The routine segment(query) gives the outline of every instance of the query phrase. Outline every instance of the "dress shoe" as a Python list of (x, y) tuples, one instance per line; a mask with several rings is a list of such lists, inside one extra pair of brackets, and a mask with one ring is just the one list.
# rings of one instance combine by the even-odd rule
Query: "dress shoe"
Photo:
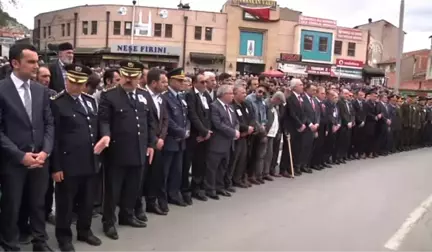
[(235, 193), (236, 191), (236, 189), (235, 188), (231, 186), (231, 187), (226, 188), (226, 192), (227, 191), (231, 193)]
[(183, 199), (184, 198), (178, 197), (172, 197), (174, 198), (169, 197), (168, 202), (168, 203), (183, 207), (186, 207), (187, 205)]
[(343, 159), (341, 159), (340, 162), (342, 164), (346, 164), (346, 161)]
[(252, 187), (252, 185), (249, 181), (248, 179), (245, 179), (244, 183), (248, 188)]
[(241, 182), (233, 182), (233, 186), (241, 188), (248, 188), (248, 187), (245, 183)]
[(279, 174), (273, 173), (270, 173), (270, 176), (275, 177), (279, 178), (277, 177), (283, 177)]
[(23, 245), (25, 245), (30, 244), (32, 239), (33, 239), (32, 235), (28, 233), (21, 233), (19, 237), (19, 243)]
[(45, 242), (41, 243), (34, 243), (33, 246), (33, 251), (55, 251), (49, 247)]
[(188, 205), (193, 205), (192, 197), (191, 193), (187, 192), (189, 193), (183, 193), (182, 196), (184, 202)]
[(109, 238), (114, 240), (118, 240), (119, 238), (118, 233), (114, 225), (103, 224), (103, 231), (105, 235)]
[(60, 251), (65, 252), (74, 252), (75, 250), (75, 249), (72, 243), (71, 242), (68, 242), (64, 243), (60, 243), (59, 246)]
[(302, 174), (302, 172), (298, 170), (299, 171), (295, 171), (294, 174), (296, 177), (303, 175)]
[(219, 200), (220, 199), (219, 196), (214, 193), (206, 193), (207, 197), (208, 197), (214, 200)]
[(287, 178), (291, 178), (292, 176), (286, 171), (285, 171), (281, 173), (281, 176)]
[(325, 168), (332, 168), (332, 166), (326, 163), (325, 162), (322, 166)]
[(249, 182), (254, 185), (260, 185), (261, 183), (254, 178), (249, 178)]
[(135, 210), (135, 217), (139, 220), (143, 222), (147, 222), (148, 220), (148, 219), (143, 209), (140, 208), (140, 209)]
[(302, 168), (301, 171), (305, 173), (310, 173), (308, 174), (312, 173), (312, 170), (309, 168)]
[(231, 194), (228, 192), (224, 190), (217, 190), (216, 194), (217, 193), (219, 195), (226, 197), (231, 197)]
[(46, 219), (46, 222), (50, 224), (55, 226), (56, 222), (56, 219), (54, 214), (50, 213), (50, 215), (49, 213)]
[(274, 179), (269, 175), (267, 175), (262, 178), (265, 180), (270, 181), (274, 181)]
[(90, 235), (84, 236), (78, 235), (77, 238), (78, 241), (84, 242), (92, 246), (100, 246), (102, 243), (100, 239), (93, 234), (88, 234)]
[(203, 191), (197, 191), (199, 192), (194, 192), (193, 195), (194, 198), (201, 201), (207, 201), (208, 199)]
[(258, 184), (265, 184), (265, 181), (261, 178), (257, 178), (256, 181), (260, 183)]
[(139, 220), (134, 217), (136, 216), (130, 216), (132, 217), (123, 218), (119, 218), (119, 225), (135, 227), (136, 228), (145, 228), (147, 226), (145, 222), (139, 221)]
[(317, 170), (321, 170), (322, 168), (321, 167), (317, 165), (315, 165), (311, 166), (312, 169)]
[(165, 200), (158, 200), (159, 206), (162, 211), (168, 213), (169, 211), (168, 202)]
[(152, 213), (159, 215), (167, 215), (167, 212), (162, 211), (160, 207), (155, 203), (154, 204), (148, 205), (147, 204), (146, 210), (147, 212)]

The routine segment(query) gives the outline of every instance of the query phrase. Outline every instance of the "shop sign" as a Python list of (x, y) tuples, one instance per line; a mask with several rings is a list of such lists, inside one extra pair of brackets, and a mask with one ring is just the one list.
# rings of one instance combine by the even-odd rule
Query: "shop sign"
[(256, 6), (264, 6), (268, 7), (275, 8), (277, 7), (277, 3), (276, 1), (266, 0), (232, 0), (232, 5), (239, 5)]
[(252, 58), (237, 58), (237, 62), (249, 63), (254, 64), (264, 64), (264, 61), (262, 59)]
[(331, 75), (331, 67), (312, 66), (311, 66), (307, 66), (307, 72), (308, 74), (317, 75)]
[(358, 69), (357, 69), (338, 67), (335, 66), (331, 68), (331, 76), (333, 77), (351, 79), (362, 79), (362, 70)]
[(299, 18), (299, 24), (305, 26), (309, 26), (327, 29), (336, 29), (337, 27), (337, 21), (335, 20), (325, 19), (313, 17), (305, 16), (301, 15)]
[(278, 70), (279, 70), (291, 76), (307, 76), (306, 66), (304, 65), (281, 63), (279, 63), (278, 66)]
[(111, 53), (122, 53), (126, 54), (128, 53), (133, 54), (154, 55), (172, 55), (179, 56), (181, 53), (181, 47), (162, 46), (156, 45), (139, 45), (119, 44), (114, 44), (116, 45), (111, 45)]
[(339, 66), (349, 67), (358, 68), (362, 68), (364, 64), (362, 61), (346, 59), (337, 58), (336, 61), (336, 65)]
[(301, 55), (299, 54), (282, 53), (281, 53), (280, 52), (280, 56), (279, 61), (282, 62), (300, 62), (301, 60)]
[(358, 41), (362, 41), (363, 39), (363, 31), (358, 29), (342, 28), (339, 27), (337, 30), (337, 37), (338, 39), (347, 40)]

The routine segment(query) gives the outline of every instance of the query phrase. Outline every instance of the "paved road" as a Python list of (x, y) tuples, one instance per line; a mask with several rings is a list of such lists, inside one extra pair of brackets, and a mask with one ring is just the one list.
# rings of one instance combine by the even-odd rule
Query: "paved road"
[[(169, 250), (200, 251), (217, 250), (223, 251), (268, 250), (349, 250), (384, 250), (383, 245), (396, 231), (411, 211), (432, 193), (432, 170), (431, 149), (423, 149), (372, 160), (355, 161), (345, 165), (299, 177), (294, 180), (282, 179), (261, 186), (239, 191), (234, 197), (205, 203), (197, 202), (191, 207), (186, 208), (172, 207), (169, 215), (165, 217), (150, 215), (149, 226), (145, 229), (119, 228), (120, 241), (111, 241), (103, 236), (99, 219), (95, 219), (93, 231), (103, 239), (102, 247), (93, 247), (80, 243), (76, 243), (76, 250), (103, 250), (107, 251), (122, 250)], [(50, 244), (55, 244), (52, 227), (48, 227), (51, 237)]]

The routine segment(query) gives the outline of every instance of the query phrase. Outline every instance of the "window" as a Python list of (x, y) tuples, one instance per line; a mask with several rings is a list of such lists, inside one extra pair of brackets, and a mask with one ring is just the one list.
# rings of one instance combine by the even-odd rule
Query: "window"
[(347, 55), (353, 57), (355, 57), (356, 45), (355, 43), (351, 42), (349, 42), (348, 45), (348, 50)]
[(198, 26), (195, 26), (195, 40), (201, 40), (202, 36), (202, 27)]
[(161, 37), (162, 35), (162, 24), (160, 23), (155, 23), (154, 28), (154, 36), (157, 37)]
[(71, 24), (69, 23), (67, 23), (67, 30), (66, 28), (67, 32), (67, 36), (71, 36)]
[(61, 24), (61, 31), (63, 38), (65, 35), (65, 24)]
[(121, 21), (114, 21), (113, 32), (114, 35), (120, 35), (121, 33)]
[(328, 38), (326, 37), (320, 37), (319, 40), (319, 51), (322, 52), (327, 52), (328, 48)]
[(46, 38), (47, 32), (46, 27), (43, 27), (43, 38)]
[(125, 22), (124, 33), (124, 35), (131, 35), (132, 33), (132, 22)]
[(51, 26), (48, 26), (48, 36), (51, 36)]
[(172, 38), (173, 27), (172, 24), (165, 24), (165, 37), (168, 38)]
[(313, 41), (314, 37), (311, 35), (305, 35), (304, 38), (303, 44), (303, 49), (309, 51), (313, 50)]
[(205, 30), (205, 40), (210, 41), (212, 40), (212, 36), (213, 28), (209, 27), (206, 27)]
[(85, 35), (89, 34), (88, 33), (88, 21), (83, 21), (82, 24), (82, 33)]
[(343, 54), (342, 53), (342, 48), (343, 42), (341, 41), (336, 40), (335, 43), (334, 54), (339, 55)]
[(91, 32), (92, 35), (96, 35), (97, 34), (98, 22), (96, 21), (92, 21), (91, 24), (92, 29)]

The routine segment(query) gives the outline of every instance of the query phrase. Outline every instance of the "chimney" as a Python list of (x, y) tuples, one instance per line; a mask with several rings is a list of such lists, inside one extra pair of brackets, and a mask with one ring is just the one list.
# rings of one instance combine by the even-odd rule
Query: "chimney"
[(372, 23), (372, 18), (369, 18), (368, 21), (370, 23)]

